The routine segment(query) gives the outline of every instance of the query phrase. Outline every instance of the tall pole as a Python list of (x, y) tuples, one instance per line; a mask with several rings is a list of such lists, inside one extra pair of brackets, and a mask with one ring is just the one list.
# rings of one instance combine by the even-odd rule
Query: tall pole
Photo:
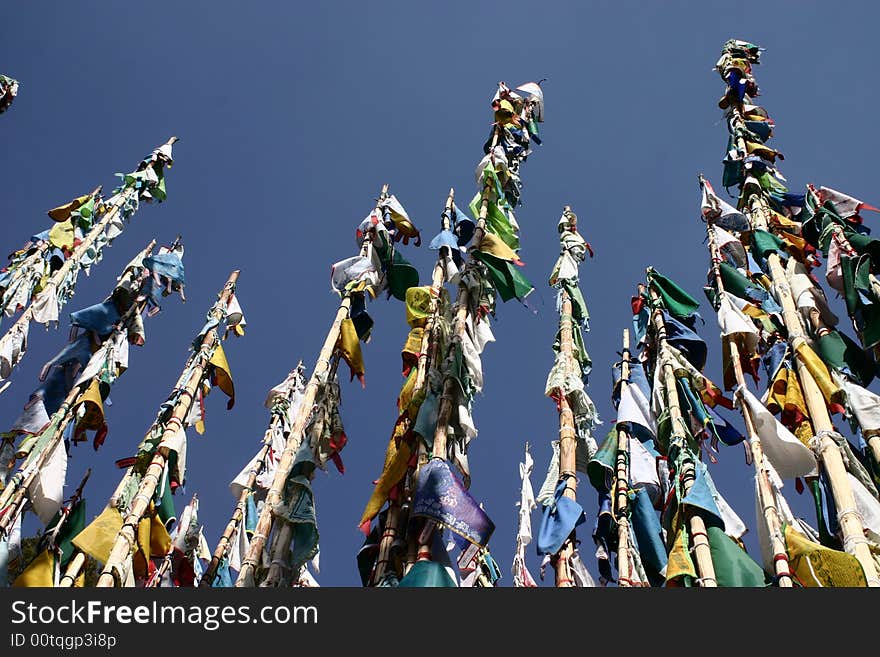
[[(89, 388), (93, 378), (89, 378), (72, 387), (58, 409), (51, 418), (48, 426), (57, 425), (57, 429), (50, 439), (39, 451), (28, 455), (0, 496), (0, 508), (3, 512), (0, 516), (0, 535), (6, 535), (20, 512), (27, 496), (28, 490), (64, 436), (66, 427), (75, 419), (73, 410)], [(149, 299), (145, 298), (139, 301), (135, 300), (124, 314), (117, 322), (111, 335), (105, 340), (104, 344), (114, 341), (117, 332), (126, 331), (128, 322), (136, 315), (142, 313)], [(150, 253), (156, 244), (154, 239), (147, 246), (141, 253), (143, 257)]]
[[(728, 344), (731, 363), (733, 368), (740, 402), (739, 406), (742, 413), (758, 484), (758, 500), (770, 537), (774, 558), (774, 567), (779, 587), (788, 588), (793, 586), (782, 526), (782, 521), (775, 500), (773, 490), (765, 464), (765, 459), (760, 438), (757, 432), (751, 410), (744, 402), (742, 391), (747, 388), (737, 342), (730, 336), (721, 336)], [(723, 297), (725, 291), (719, 265), (722, 259), (713, 228), (713, 223), (710, 219), (707, 223), (708, 241), (715, 284), (719, 299)]]
[[(681, 479), (684, 495), (689, 492), (696, 478), (694, 455), (688, 451), (685, 430), (687, 425), (683, 416), (677, 390), (673, 364), (667, 356), (667, 334), (659, 297), (652, 286), (649, 291), (651, 302), (651, 320), (657, 337), (657, 362), (655, 366), (661, 368), (667, 405), (670, 415), (672, 430), (671, 442), (683, 452), (684, 456), (681, 460), (681, 471), (675, 474)], [(691, 512), (688, 515), (688, 522), (693, 542), (693, 546), (700, 586), (710, 588), (717, 586), (705, 522), (699, 514)]]
[[(577, 479), (576, 474), (576, 460), (577, 438), (574, 420), (574, 416), (563, 388), (557, 388), (556, 393), (559, 415), (559, 467), (560, 479), (567, 480), (563, 495), (576, 502)], [(566, 380), (576, 366), (573, 351), (572, 300), (567, 290), (563, 286), (560, 290), (561, 308), (559, 320), (560, 344), (560, 354), (565, 364)], [(557, 587), (573, 587), (573, 580), (569, 566), (569, 561), (574, 551), (573, 531), (552, 559), (555, 570), (555, 582)], [(563, 211), (563, 217), (571, 217), (571, 207), (566, 205)]]
[[(437, 351), (432, 346), (436, 347), (435, 332), (438, 317), (442, 309), (441, 294), (446, 275), (444, 248), (438, 250), (438, 258), (432, 271), (431, 300), (428, 316), (423, 330), (417, 363), (416, 378), (413, 389), (412, 398), (419, 398), (425, 390), (428, 371), (432, 364)], [(390, 500), (382, 536), (380, 540), (377, 560), (370, 581), (371, 586), (375, 586), (382, 581), (388, 567), (392, 547), (401, 529), (401, 505), (399, 500)], [(454, 188), (450, 188), (441, 219), (442, 230), (451, 229), (451, 217), (454, 201)], [(414, 472), (408, 470), (407, 479), (414, 477)]]
[[(200, 586), (209, 587), (213, 585), (219, 565), (228, 554), (230, 542), (244, 519), (248, 497), (253, 492), (257, 478), (265, 468), (267, 459), (275, 436), (278, 432), (283, 430), (285, 415), (280, 407), (276, 410), (277, 400), (272, 409), (272, 417), (263, 438), (261, 449), (254, 460), (246, 482), (241, 491), (231, 518), (219, 540), (210, 562), (200, 581)], [(288, 407), (298, 391), (296, 382), (302, 379), (296, 378), (290, 385), (284, 398)], [(299, 376), (304, 365), (301, 360), (291, 375)]]
[[(432, 457), (445, 459), (447, 451), (447, 435), (453, 404), (455, 379), (450, 373), (444, 377), (442, 393), (438, 410), (438, 418), (432, 445)], [(466, 330), (466, 322), (469, 304), (469, 293), (465, 283), (460, 283), (455, 306), (455, 318), (453, 328), (453, 342), (461, 342)], [(488, 213), (489, 197), (491, 190), (491, 185), (487, 182), (482, 190), (480, 210), (477, 224), (472, 241), (474, 245), (479, 245), (485, 232)], [(497, 144), (499, 137), (499, 130), (496, 125), (493, 135), (490, 149), (491, 153)]]
[[(41, 297), (50, 294), (54, 295), (73, 269), (81, 266), (82, 257), (98, 240), (130, 199), (138, 196), (139, 190), (134, 186), (129, 186), (107, 201), (110, 206), (104, 213), (99, 221), (95, 223), (70, 256), (59, 269), (54, 272), (45, 283), (42, 290), (35, 298), (31, 304), (0, 339), (0, 351), (4, 350), (7, 343), (22, 334), (26, 335), (29, 324), (34, 318), (34, 309)], [(177, 141), (178, 137), (171, 137), (164, 146), (169, 147)], [(157, 161), (152, 161), (147, 164), (147, 168), (153, 169)], [(0, 387), (0, 394), (6, 388)], [(65, 301), (59, 298), (59, 303)], [(18, 360), (13, 365), (17, 365)]]
[[(334, 356), (342, 323), (349, 315), (352, 299), (347, 292), (343, 297), (321, 349), (312, 374), (305, 389), (303, 402), (295, 418), (271, 485), (257, 522), (246, 557), (242, 563), (242, 567), (235, 584), (236, 587), (254, 586), (256, 569), (273, 524), (273, 508), (282, 501), (282, 493), (303, 437), (303, 433), (310, 419), (318, 390), (322, 382), (326, 380), (331, 367), (331, 361), (339, 355)], [(376, 207), (379, 211), (382, 201), (388, 197), (388, 185), (384, 184)], [(361, 252), (365, 256), (369, 253), (370, 247), (369, 237), (365, 237)]]
[[(797, 374), (811, 419), (815, 435), (812, 446), (827, 473), (842, 535), (844, 550), (856, 557), (863, 569), (869, 587), (880, 587), (880, 578), (864, 534), (864, 527), (856, 506), (854, 495), (838, 445), (830, 435), (837, 434), (821, 391), (810, 372), (802, 348), (811, 349), (806, 339), (807, 332), (799, 314), (779, 256), (775, 251), (766, 256), (775, 295), (783, 308), (783, 320), (791, 347), (795, 354)], [(772, 214), (766, 192), (753, 186), (748, 189), (742, 188), (741, 204), (753, 228), (768, 231)], [(748, 153), (743, 135), (747, 129), (741, 104), (733, 102), (730, 106), (730, 122), (737, 150), (744, 156)], [(820, 336), (827, 331), (816, 313), (812, 317), (815, 333)]]
[[(208, 360), (219, 342), (219, 337), (215, 328), (206, 332), (184, 369), (188, 374), (188, 379), (173, 407), (171, 415), (161, 428), (159, 444), (143, 477), (128, 512), (124, 515), (123, 524), (113, 543), (108, 560), (98, 580), (97, 587), (123, 586), (129, 572), (127, 561), (136, 547), (136, 532), (138, 524), (148, 509), (168, 460), (169, 448), (160, 444), (165, 436), (182, 429), (198, 390), (207, 372)], [(234, 292), (240, 271), (235, 270), (231, 274), (209, 314), (210, 318), (219, 322), (223, 320), (227, 303)]]
[[(629, 524), (629, 464), (630, 458), (629, 433), (618, 425), (617, 432), (618, 442), (616, 459), (615, 478), (615, 507), (614, 511), (618, 527), (618, 585), (623, 588), (632, 586), (630, 571)], [(621, 369), (621, 395), (629, 384), (630, 368), (630, 342), (629, 329), (623, 329), (623, 335)]]
[[(438, 409), (437, 422), (432, 442), (431, 457), (445, 460), (447, 456), (447, 438), (455, 394), (456, 379), (450, 372), (443, 376), (442, 392)], [(459, 285), (455, 307), (452, 343), (460, 343), (464, 337), (470, 301), (468, 288), (463, 281)], [(482, 189), (480, 210), (472, 241), (473, 245), (479, 245), (485, 233), (491, 185), (487, 182)], [(430, 525), (423, 528), (419, 535), (417, 560), (431, 560), (431, 535), (434, 527)], [(491, 142), (490, 153), (494, 150), (499, 138), (499, 129), (496, 124)]]

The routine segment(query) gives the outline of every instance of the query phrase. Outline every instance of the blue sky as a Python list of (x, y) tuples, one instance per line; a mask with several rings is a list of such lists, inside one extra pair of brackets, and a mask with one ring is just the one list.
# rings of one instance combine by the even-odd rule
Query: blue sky
[[(530, 298), (536, 316), (515, 302), (499, 307), (495, 342), (484, 351), (485, 389), (473, 408), (480, 436), (471, 443), (472, 490), (498, 526), (490, 546), (509, 584), (523, 443), (532, 443), (537, 489), (558, 427), (555, 406), (543, 394), (557, 318), (547, 278), (558, 253), (556, 223), (564, 204), (571, 205), (597, 256), (582, 266), (582, 285), (593, 319), (587, 343), (595, 365), (589, 392), (610, 427), (610, 367), (629, 319), (629, 298), (650, 264), (700, 297), (707, 264), (696, 174), (703, 172), (720, 192), (720, 162), (728, 137), (716, 103), (724, 89), (712, 67), (729, 36), (753, 41), (768, 49), (756, 73), (764, 105), (778, 124), (772, 145), (787, 156), (781, 167), (793, 187), (822, 183), (878, 205), (874, 154), (878, 151), (875, 31), (880, 12), (866, 3), (831, 10), (821, 3), (718, 3), (567, 2), (155, 3), (6, 3), (1, 10), (0, 71), (21, 81), (19, 98), (0, 119), (4, 230), (2, 247), (9, 253), (51, 222), (44, 211), (102, 184), (109, 192), (116, 172), (130, 171), (145, 154), (174, 134), (179, 136), (165, 204), (143, 207), (89, 278), (82, 277), (68, 312), (103, 299), (124, 264), (153, 237), (166, 244), (182, 233), (186, 245), (187, 303), (169, 297), (160, 315), (147, 321), (147, 345), (131, 352), (130, 368), (113, 388), (108, 441), (97, 455), (85, 444), (75, 448), (69, 469), (71, 486), (89, 465), (95, 469), (87, 490), (91, 514), (99, 512), (120, 476), (112, 461), (132, 454), (183, 366), (188, 346), (230, 270), (240, 268), (239, 296), (248, 320), (248, 335), (225, 346), (238, 391), (232, 412), (209, 397), (206, 435), (190, 435), (187, 495), (196, 491), (212, 548), (233, 507), (227, 484), (257, 449), (269, 416), (261, 401), (301, 357), (311, 369), (337, 303), (329, 288), (329, 264), (356, 253), (354, 230), (386, 181), (428, 239), (436, 232), (447, 189), (454, 185), (461, 200), (474, 195), (473, 172), (492, 119), (488, 104), (499, 79), (513, 85), (546, 77), (544, 143), (523, 166), (522, 257), (536, 290)], [(381, 467), (401, 382), (399, 353), (407, 333), (403, 304), (392, 299), (373, 302), (374, 338), (365, 348), (367, 388), (343, 384), (343, 414), (350, 442), (343, 453), (347, 474), (319, 473), (316, 483), (323, 586), (357, 586), (355, 554), (363, 538), (355, 526)], [(58, 331), (33, 330), (27, 357), (0, 398), (0, 415), (9, 426), (34, 385), (39, 368), (66, 340), (67, 324)], [(755, 524), (750, 471), (740, 447), (726, 449), (711, 470), (722, 493), (751, 527)], [(589, 522), (580, 532), (583, 558), (595, 572), (589, 528), (595, 518), (595, 494), (582, 476), (580, 491)], [(701, 333), (710, 345), (708, 374), (719, 381), (720, 349), (711, 309), (704, 303)], [(428, 281), (434, 254), (424, 246), (404, 251)], [(789, 499), (812, 521), (808, 500), (788, 488)], [(537, 576), (538, 559), (530, 549), (530, 565)]]

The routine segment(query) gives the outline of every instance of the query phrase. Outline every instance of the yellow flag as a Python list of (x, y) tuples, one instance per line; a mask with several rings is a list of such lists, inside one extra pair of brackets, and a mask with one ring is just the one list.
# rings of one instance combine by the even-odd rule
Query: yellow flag
[(669, 554), (666, 575), (666, 581), (669, 582), (684, 576), (697, 577), (696, 570), (689, 554), (687, 534), (682, 525), (676, 534), (675, 540), (672, 549)]
[(234, 384), (232, 379), (229, 365), (223, 349), (222, 344), (218, 343), (208, 363), (214, 367), (214, 376), (217, 386), (230, 398), (226, 408), (230, 409), (233, 407), (235, 400)]
[(54, 576), (55, 566), (55, 557), (47, 548), (35, 558), (15, 580), (12, 585), (14, 587), (53, 587), (55, 580)]
[(137, 548), (133, 555), (133, 569), (136, 577), (146, 577), (148, 573), (148, 560), (152, 557), (164, 557), (171, 549), (171, 540), (166, 528), (151, 506), (150, 511), (138, 522), (137, 535)]
[(72, 540), (75, 547), (100, 562), (106, 564), (115, 539), (123, 524), (123, 519), (119, 511), (115, 507), (107, 506), (98, 517), (97, 517)]
[(521, 262), (515, 252), (507, 244), (494, 234), (485, 231), (481, 240), (478, 250), (504, 260), (516, 263)]
[(802, 585), (806, 587), (867, 587), (867, 582), (862, 567), (855, 557), (847, 553), (831, 549), (810, 541), (787, 525), (784, 532), (790, 566)]
[(342, 357), (349, 366), (353, 379), (356, 375), (363, 385), (364, 379), (365, 369), (358, 336), (353, 321), (349, 318), (345, 318), (342, 322), (339, 335), (336, 346)]
[(811, 375), (820, 389), (827, 404), (843, 404), (845, 396), (844, 391), (838, 386), (833, 381), (827, 367), (814, 351), (806, 343), (800, 343), (796, 350), (798, 356), (805, 364)]
[(69, 249), (73, 247), (75, 235), (74, 228), (71, 222), (58, 223), (51, 228), (49, 234), (49, 242), (54, 246), (58, 248), (65, 248)]
[(429, 286), (408, 287), (405, 295), (406, 315), (406, 319), (409, 325), (414, 328), (424, 326), (431, 311), (431, 307), (433, 300), (436, 295), (433, 289)]
[(85, 413), (77, 422), (77, 426), (86, 429), (98, 430), (104, 426), (105, 422), (103, 403), (100, 392), (100, 383), (96, 376), (92, 381), (87, 389), (78, 399), (73, 409), (75, 414), (81, 405), (85, 407)]
[(362, 516), (361, 525), (370, 521), (378, 514), (388, 497), (390, 491), (405, 475), (411, 454), (411, 450), (408, 444), (400, 440), (399, 446), (393, 437), (389, 442), (382, 474), (376, 484)]
[(57, 222), (62, 222), (67, 221), (71, 218), (71, 213), (77, 210), (91, 198), (90, 194), (78, 197), (66, 204), (59, 206), (48, 211), (48, 216)]

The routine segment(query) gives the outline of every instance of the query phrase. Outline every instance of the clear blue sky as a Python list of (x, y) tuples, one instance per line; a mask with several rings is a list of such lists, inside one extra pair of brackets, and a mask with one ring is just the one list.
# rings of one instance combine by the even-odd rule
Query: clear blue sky
[[(768, 49), (756, 73), (764, 104), (778, 124), (773, 144), (787, 156), (780, 168), (795, 188), (814, 181), (878, 204), (875, 154), (878, 148), (875, 39), (880, 11), (866, 3), (773, 3), (509, 2), (234, 3), (230, 2), (68, 3), (6, 3), (1, 10), (0, 71), (21, 81), (20, 96), (0, 121), (5, 253), (51, 223), (44, 211), (102, 184), (110, 191), (114, 173), (131, 171), (142, 156), (174, 134), (181, 138), (167, 179), (168, 202), (142, 209), (65, 309), (65, 313), (104, 299), (121, 267), (154, 236), (165, 244), (181, 232), (186, 244), (187, 304), (169, 297), (161, 315), (147, 321), (147, 345), (132, 349), (130, 367), (113, 389), (108, 441), (96, 456), (86, 443), (75, 448), (69, 469), (72, 486), (88, 465), (96, 470), (87, 488), (90, 515), (98, 513), (121, 475), (111, 464), (134, 450), (180, 372), (189, 344), (230, 270), (240, 268), (239, 296), (248, 320), (248, 335), (225, 346), (237, 388), (237, 406), (227, 414), (217, 394), (208, 399), (207, 434), (190, 436), (187, 496), (196, 491), (212, 548), (234, 506), (226, 485), (257, 449), (269, 416), (261, 401), (301, 357), (311, 369), (337, 303), (329, 288), (329, 264), (356, 253), (354, 231), (386, 181), (430, 240), (450, 185), (468, 200), (475, 190), (473, 175), (491, 119), (488, 103), (499, 79), (514, 85), (547, 77), (544, 143), (523, 166), (522, 257), (535, 290), (536, 317), (515, 302), (499, 307), (495, 342), (484, 351), (485, 390), (473, 407), (480, 436), (471, 443), (472, 491), (498, 525), (490, 545), (509, 585), (523, 442), (532, 443), (538, 489), (558, 425), (553, 403), (542, 396), (557, 319), (547, 278), (559, 250), (555, 226), (563, 205), (570, 203), (597, 255), (582, 266), (582, 286), (592, 314), (592, 332), (586, 336), (595, 367), (589, 390), (608, 428), (612, 418), (609, 375), (623, 328), (630, 322), (629, 297), (651, 264), (701, 298), (707, 263), (696, 175), (703, 171), (720, 192), (720, 162), (728, 137), (716, 104), (723, 87), (712, 67), (729, 36), (753, 41)], [(374, 338), (365, 348), (367, 388), (345, 384), (343, 414), (350, 442), (343, 453), (347, 473), (318, 473), (316, 487), (323, 586), (359, 585), (354, 556), (363, 538), (355, 526), (381, 467), (401, 381), (399, 352), (408, 331), (400, 301), (373, 302)], [(0, 418), (8, 427), (35, 385), (37, 372), (66, 340), (67, 324), (57, 331), (32, 330), (29, 353), (0, 399)], [(755, 525), (751, 473), (740, 447), (726, 449), (711, 470), (720, 489), (750, 527)], [(589, 517), (580, 532), (583, 558), (595, 573), (590, 529), (595, 518), (595, 493), (582, 476), (580, 497)], [(720, 349), (711, 309), (704, 303), (710, 375), (719, 381)], [(428, 280), (434, 252), (409, 246), (405, 253)], [(813, 521), (812, 510), (788, 485), (788, 497)], [(537, 577), (538, 560), (530, 546), (530, 566)]]

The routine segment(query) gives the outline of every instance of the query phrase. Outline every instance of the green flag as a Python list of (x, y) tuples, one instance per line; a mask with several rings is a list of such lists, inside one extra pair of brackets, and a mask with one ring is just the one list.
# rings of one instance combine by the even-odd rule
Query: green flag
[[(64, 567), (72, 556), (76, 548), (72, 545), (72, 539), (84, 529), (86, 524), (86, 516), (85, 499), (80, 499), (72, 507), (57, 534), (55, 540), (55, 545), (61, 550), (61, 566)], [(46, 533), (51, 533), (65, 515), (61, 509), (47, 526)]]
[(665, 277), (652, 268), (648, 269), (648, 281), (661, 298), (663, 307), (679, 320), (688, 320), (695, 316), (699, 307), (699, 303), (672, 280)]
[(530, 282), (518, 271), (516, 266), (510, 262), (480, 251), (473, 251), (473, 257), (485, 265), (494, 287), (504, 302), (514, 298), (522, 300), (534, 289)]
[(832, 328), (828, 333), (818, 338), (815, 344), (817, 353), (830, 368), (849, 374), (860, 386), (867, 386), (873, 380), (875, 364), (865, 353), (862, 348), (846, 335)]
[(399, 587), (408, 588), (422, 588), (455, 587), (456, 585), (452, 578), (441, 563), (434, 561), (417, 561), (406, 575), (400, 580)]
[(760, 229), (752, 231), (752, 247), (754, 252), (758, 253), (765, 258), (772, 253), (785, 253), (785, 243), (779, 238), (769, 232)]
[(588, 478), (596, 490), (601, 493), (610, 490), (610, 482), (615, 470), (618, 445), (618, 433), (615, 426), (609, 433), (588, 464), (587, 469)]
[[(486, 226), (488, 231), (496, 235), (513, 250), (518, 251), (520, 247), (519, 239), (516, 234), (505, 212), (495, 203), (490, 201), (487, 204)], [(482, 199), (482, 195), (479, 192), (472, 200), (469, 207), (474, 217), (479, 217)]]
[(707, 530), (712, 562), (714, 567), (716, 580), (719, 587), (762, 587), (766, 585), (764, 571), (744, 550), (718, 527), (710, 525)]

